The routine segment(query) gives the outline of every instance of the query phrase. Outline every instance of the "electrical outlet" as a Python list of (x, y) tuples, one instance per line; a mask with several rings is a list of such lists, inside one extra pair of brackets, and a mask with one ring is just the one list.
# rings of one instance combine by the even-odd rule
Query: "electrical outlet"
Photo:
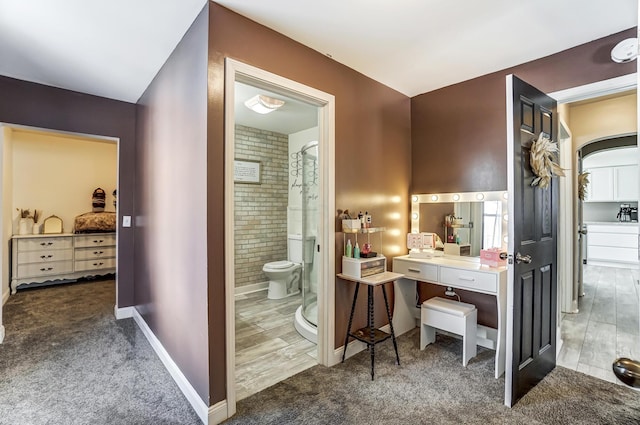
[(582, 262), (583, 265), (586, 265), (587, 264), (587, 260), (585, 259), (583, 259)]
[(131, 227), (131, 216), (123, 216), (123, 221), (122, 226), (125, 227)]

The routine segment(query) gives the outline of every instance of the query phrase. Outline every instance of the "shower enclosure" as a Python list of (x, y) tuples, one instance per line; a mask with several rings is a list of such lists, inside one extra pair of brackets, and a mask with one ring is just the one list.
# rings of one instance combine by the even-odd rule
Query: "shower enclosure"
[(317, 299), (318, 277), (317, 262), (318, 252), (316, 239), (318, 219), (318, 141), (312, 141), (303, 146), (298, 154), (301, 168), (301, 187), (302, 199), (301, 212), (303, 248), (302, 291), (302, 305), (297, 309), (295, 317), (295, 327), (298, 332), (307, 339), (313, 342), (317, 342)]

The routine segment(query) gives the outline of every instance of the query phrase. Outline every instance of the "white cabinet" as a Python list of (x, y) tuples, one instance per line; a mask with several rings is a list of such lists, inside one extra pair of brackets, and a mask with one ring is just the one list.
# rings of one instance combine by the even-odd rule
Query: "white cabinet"
[(610, 266), (622, 266), (625, 264), (638, 264), (639, 229), (637, 224), (587, 224), (587, 264)]
[(59, 281), (64, 282), (73, 281), (83, 277), (103, 275), (116, 272), (116, 233), (101, 233), (99, 234), (75, 234), (33, 235), (13, 236), (12, 243), (11, 290), (14, 295), (18, 286), (24, 284), (51, 282)]
[(619, 201), (637, 201), (639, 197), (638, 186), (639, 181), (638, 166), (632, 165), (626, 166), (613, 167), (614, 179), (614, 200)]
[(601, 167), (597, 167), (584, 170), (589, 173), (589, 184), (587, 188), (586, 201), (598, 202), (623, 201), (629, 202), (638, 201), (639, 196), (638, 187), (639, 177), (637, 165), (621, 165), (623, 166)]
[(614, 186), (613, 171), (613, 167), (604, 167), (600, 168), (594, 168), (586, 170), (589, 174), (589, 184), (586, 193), (586, 201), (613, 201), (613, 190)]

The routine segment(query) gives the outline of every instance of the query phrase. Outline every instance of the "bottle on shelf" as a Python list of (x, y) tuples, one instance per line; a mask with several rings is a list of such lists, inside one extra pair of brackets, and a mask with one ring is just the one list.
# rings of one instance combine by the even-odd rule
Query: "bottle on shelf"
[(350, 238), (347, 242), (346, 246), (345, 255), (347, 257), (352, 257), (352, 246)]
[(360, 249), (358, 243), (357, 241), (353, 250), (353, 257), (356, 258), (360, 258)]

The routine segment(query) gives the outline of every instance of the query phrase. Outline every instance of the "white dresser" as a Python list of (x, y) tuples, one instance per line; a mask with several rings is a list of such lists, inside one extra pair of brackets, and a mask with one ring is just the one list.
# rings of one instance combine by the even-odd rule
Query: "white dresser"
[(13, 236), (12, 245), (11, 293), (15, 295), (18, 285), (51, 282), (68, 282), (84, 277), (98, 276), (116, 272), (116, 233), (100, 233), (98, 234), (66, 234), (44, 235), (29, 235)]
[(406, 333), (418, 325), (420, 316), (420, 308), (416, 305), (417, 293), (416, 282), (421, 281), (443, 286), (496, 296), (497, 322), (497, 329), (481, 325), (477, 325), (477, 344), (495, 350), (495, 377), (497, 378), (503, 374), (505, 369), (506, 307), (507, 267), (492, 268), (480, 264), (479, 258), (447, 256), (424, 259), (402, 256), (393, 258), (393, 272), (403, 274), (404, 278), (397, 280), (394, 285), (395, 297), (393, 320), (393, 325), (396, 336)]

